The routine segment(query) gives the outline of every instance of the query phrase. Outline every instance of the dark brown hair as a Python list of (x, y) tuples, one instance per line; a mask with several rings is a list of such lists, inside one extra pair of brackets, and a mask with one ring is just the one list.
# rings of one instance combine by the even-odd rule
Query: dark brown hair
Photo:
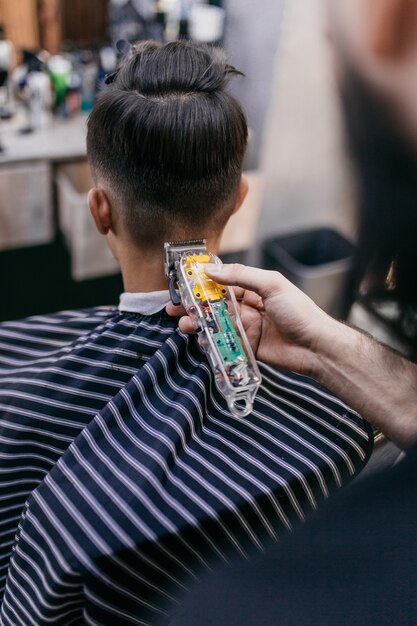
[(88, 155), (93, 175), (107, 183), (132, 238), (139, 246), (152, 247), (180, 232), (199, 237), (208, 230), (223, 227), (230, 215), (239, 184), (247, 141), (247, 124), (240, 105), (226, 90), (229, 78), (239, 72), (228, 64), (222, 51), (201, 46), (188, 42), (175, 42), (164, 44), (146, 42), (134, 48), (132, 56), (123, 62), (112, 83), (105, 87), (89, 118), (87, 143)]

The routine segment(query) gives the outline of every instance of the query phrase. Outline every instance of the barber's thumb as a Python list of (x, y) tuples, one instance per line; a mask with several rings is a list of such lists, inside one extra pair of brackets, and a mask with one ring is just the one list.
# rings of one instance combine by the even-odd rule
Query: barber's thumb
[(213, 279), (219, 282), (229, 285), (239, 285), (236, 282), (238, 279), (235, 268), (236, 268), (236, 264), (228, 264), (224, 265), (216, 264), (207, 264), (205, 268), (205, 273)]
[(257, 270), (253, 268), (239, 264), (227, 264), (223, 265), (215, 264), (207, 264), (205, 271), (205, 273), (218, 282), (227, 285), (240, 287), (254, 291), (256, 291), (259, 284), (256, 274)]
[(216, 264), (212, 263), (208, 263), (205, 267), (204, 271), (206, 273), (212, 277), (220, 276), (223, 269), (224, 269), (224, 265)]
[(284, 277), (277, 272), (268, 271), (239, 264), (232, 264), (218, 265), (208, 264), (205, 269), (205, 273), (217, 282), (226, 285), (240, 287), (257, 293), (263, 297), (267, 297), (272, 292), (282, 289), (288, 282)]

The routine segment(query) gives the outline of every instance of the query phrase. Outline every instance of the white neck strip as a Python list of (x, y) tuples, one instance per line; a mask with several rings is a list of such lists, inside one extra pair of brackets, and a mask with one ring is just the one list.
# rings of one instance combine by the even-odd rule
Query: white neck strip
[(128, 312), (146, 315), (151, 315), (160, 311), (163, 310), (170, 300), (169, 290), (164, 290), (160, 291), (137, 293), (122, 293), (120, 297), (119, 310), (121, 312)]

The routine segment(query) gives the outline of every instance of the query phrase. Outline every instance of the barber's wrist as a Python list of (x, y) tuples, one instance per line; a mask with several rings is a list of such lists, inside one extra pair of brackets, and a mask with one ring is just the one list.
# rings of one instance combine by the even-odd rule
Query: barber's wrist
[(311, 376), (324, 385), (329, 385), (329, 379), (338, 368), (343, 369), (350, 364), (355, 358), (355, 354), (360, 351), (361, 334), (353, 328), (328, 316), (326, 316), (314, 345), (314, 353), (311, 357), (312, 369)]

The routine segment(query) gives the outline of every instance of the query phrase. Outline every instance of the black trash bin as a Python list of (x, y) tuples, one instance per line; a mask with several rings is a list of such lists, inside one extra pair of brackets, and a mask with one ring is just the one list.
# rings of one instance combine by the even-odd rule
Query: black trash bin
[(271, 238), (265, 241), (262, 247), (262, 259), (264, 268), (279, 271), (308, 295), (323, 309), (334, 317), (345, 318), (350, 310), (352, 295), (352, 278), (355, 246), (338, 232), (330, 228), (318, 228)]

